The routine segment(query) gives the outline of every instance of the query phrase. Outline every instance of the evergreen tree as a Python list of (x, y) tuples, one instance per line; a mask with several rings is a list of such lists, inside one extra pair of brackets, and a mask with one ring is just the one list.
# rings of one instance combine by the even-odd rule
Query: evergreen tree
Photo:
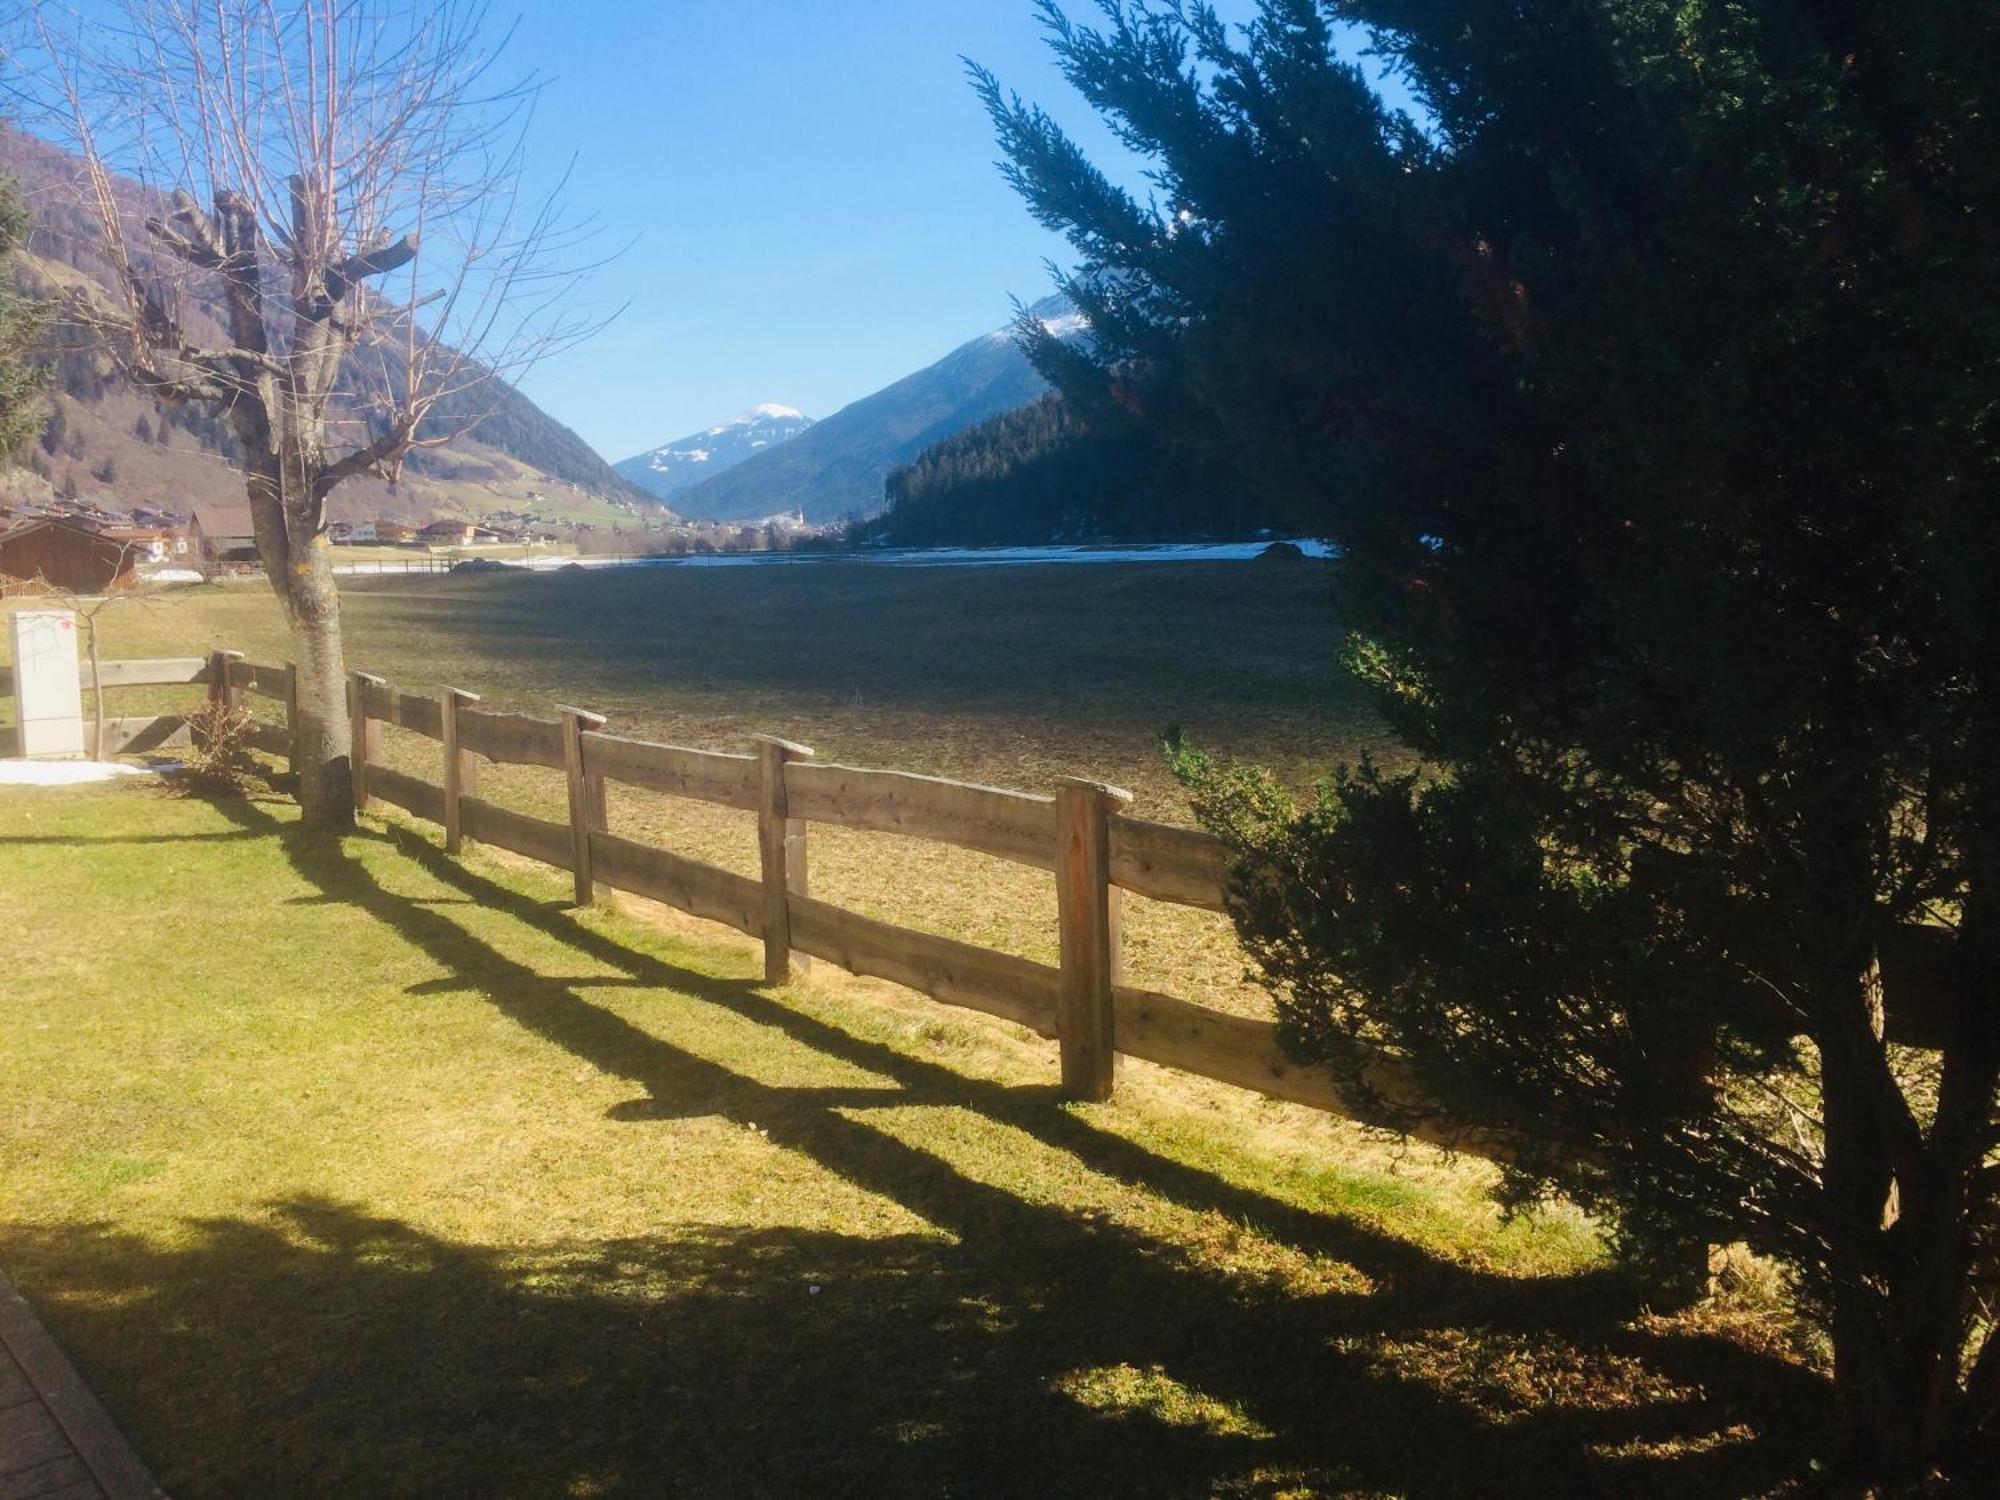
[(886, 478), (886, 513), (856, 529), (856, 539), (885, 539), (900, 545), (998, 545), (1099, 539), (1157, 540), (1244, 535), (1276, 515), (1270, 508), (1246, 507), (1243, 483), (1223, 465), (1201, 454), (1179, 451), (1157, 430), (1105, 405), (1086, 418), (1072, 400), (1053, 394), (944, 440)]
[[(1210, 445), (1341, 547), (1337, 594), (1351, 659), (1414, 757), (1410, 771), (1350, 770), (1298, 808), (1262, 777), (1183, 756), (1209, 822), (1241, 847), (1231, 906), (1300, 1054), (1327, 1060), (1380, 1119), (1405, 1123), (1416, 1105), (1369, 1095), (1366, 1062), (1385, 1053), (1408, 1065), (1445, 1118), (1513, 1135), (1523, 1153), (1517, 1192), (1554, 1185), (1615, 1217), (1630, 1240), (1744, 1240), (1783, 1263), (1829, 1336), (1842, 1484), (1912, 1492), (1947, 1474), (1972, 1489), (2000, 1473), (2000, 1350), (1990, 1298), (2000, 1267), (2000, 611), (2000, 11), (1950, 0), (1693, 4), (1662, 0), (1263, 0), (1247, 33), (1224, 27), (1205, 6), (1108, 0), (1101, 30), (1044, 9), (1065, 75), (1153, 165), (1157, 208), (1118, 189), (1041, 113), (981, 78), (1018, 186), (1082, 256), (1067, 288), (1093, 321), (1095, 350), (1036, 344), (1037, 359), (1067, 392), (1113, 393)], [(1352, 22), (1417, 101), (1418, 119), (1389, 111), (1351, 57)]]
[[(47, 326), (46, 310), (41, 301), (22, 292), (7, 274), (0, 274), (0, 460), (11, 458), (38, 435), (49, 414), (44, 369), (29, 356)], [(29, 216), (11, 179), (0, 178), (0, 273), (11, 272), (8, 264), (25, 242)]]
[(67, 433), (67, 412), (61, 400), (53, 400), (48, 403), (49, 409), (40, 437), (41, 446), (46, 454), (51, 457), (60, 456)]

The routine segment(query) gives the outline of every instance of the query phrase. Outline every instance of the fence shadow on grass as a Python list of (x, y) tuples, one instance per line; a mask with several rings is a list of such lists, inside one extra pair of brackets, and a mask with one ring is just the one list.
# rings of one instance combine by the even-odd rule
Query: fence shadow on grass
[[(588, 1000), (588, 985), (521, 966), (426, 902), (392, 892), (342, 846), (298, 835), (250, 802), (217, 803), (240, 827), (276, 838), (317, 897), (364, 910), (527, 1030), (644, 1092), (613, 1119), (708, 1113), (748, 1123), (842, 1179), (899, 1203), (949, 1236), (858, 1239), (803, 1230), (676, 1230), (645, 1241), (579, 1246), (556, 1257), (444, 1245), (329, 1203), (290, 1206), (309, 1246), (251, 1223), (210, 1224), (198, 1245), (159, 1253), (106, 1234), (24, 1252), (58, 1259), (106, 1282), (72, 1316), (106, 1323), (90, 1342), (222, 1340), (268, 1348), (309, 1372), (267, 1393), (293, 1492), (1174, 1494), (1381, 1491), (1421, 1495), (1756, 1493), (1783, 1482), (1815, 1422), (1817, 1384), (1794, 1369), (1717, 1339), (1636, 1329), (1628, 1295), (1604, 1275), (1523, 1281), (1473, 1272), (1357, 1222), (1284, 1204), (1093, 1125), (1043, 1089), (1006, 1088), (894, 1050), (807, 1015), (753, 984), (691, 973), (480, 876), (411, 831), (379, 833), (447, 886), (638, 982), (729, 1011), (890, 1081), (887, 1086), (794, 1089), (764, 1083), (680, 1048)], [(977, 1180), (867, 1122), (871, 1107), (953, 1105), (1014, 1128), (1104, 1174), (1359, 1268), (1372, 1290), (1310, 1294), (1225, 1273), (1162, 1238)], [(411, 1485), (435, 1429), (470, 1479)], [(1513, 1362), (1537, 1389), (1509, 1404), (1493, 1371)], [(329, 1464), (352, 1484), (314, 1479)]]

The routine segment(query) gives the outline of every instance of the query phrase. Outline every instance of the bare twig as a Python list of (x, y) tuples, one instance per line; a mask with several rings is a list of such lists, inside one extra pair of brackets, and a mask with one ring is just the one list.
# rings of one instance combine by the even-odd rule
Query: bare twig
[(37, 56), (16, 58), (16, 91), (40, 111), (34, 122), (80, 155), (77, 191), (108, 270), (103, 287), (71, 294), (68, 314), (137, 386), (164, 402), (204, 404), (229, 424), (242, 450), (242, 469), (259, 555), (291, 622), (301, 675), (302, 756), (318, 768), (300, 779), (309, 820), (338, 822), (348, 748), (337, 600), (326, 549), (327, 498), (341, 482), (368, 473), (394, 480), (407, 453), (461, 436), (492, 409), (486, 391), (601, 326), (578, 306), (583, 237), (550, 195), (523, 191), (523, 136), (540, 83), (532, 74), (510, 82), (497, 73), (501, 47), (484, 0), (118, 0), (82, 13), (45, 0), (32, 11)]

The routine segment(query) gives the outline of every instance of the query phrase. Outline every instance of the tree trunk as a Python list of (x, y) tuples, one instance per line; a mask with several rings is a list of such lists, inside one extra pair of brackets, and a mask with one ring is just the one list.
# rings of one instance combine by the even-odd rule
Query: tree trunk
[[(1844, 1285), (1836, 1290), (1833, 1322), (1835, 1409), (1839, 1438), (1844, 1447), (1841, 1468), (1852, 1493), (1887, 1496), (1933, 1494), (1938, 1475), (1952, 1467), (1954, 1441), (1961, 1424), (1959, 1373), (1963, 1349), (1962, 1283), (1926, 1273), (1926, 1267), (1899, 1256), (1883, 1286)], [(1932, 1245), (1930, 1260), (1949, 1247)]]
[(1962, 1419), (1970, 1279), (1978, 1198), (1967, 1190), (1980, 1168), (1979, 1154), (1933, 1132), (1928, 1139), (1903, 1113), (1904, 1101), (1890, 1082), (1884, 1046), (1879, 966), (1868, 962), (1847, 976), (1846, 996), (1829, 995), (1823, 1011), (1833, 1022), (1821, 1034), (1826, 1193), (1830, 1224), (1835, 1407), (1844, 1493), (1891, 1496), (1932, 1493), (1938, 1475), (1948, 1471)]
[(351, 765), (351, 726), (346, 696), (346, 671), (341, 634), (339, 597), (332, 575), (328, 547), (310, 543), (296, 551), (290, 569), (270, 579), (283, 604), (292, 635), (297, 673), (297, 795), (306, 828), (341, 830), (352, 826), (354, 817)]

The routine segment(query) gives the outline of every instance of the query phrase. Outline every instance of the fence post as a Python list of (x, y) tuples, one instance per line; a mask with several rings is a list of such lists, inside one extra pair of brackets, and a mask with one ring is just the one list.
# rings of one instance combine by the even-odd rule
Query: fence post
[(809, 967), (807, 956), (792, 952), (789, 896), (809, 893), (807, 824), (790, 818), (783, 770), (788, 763), (810, 760), (814, 752), (808, 747), (771, 736), (756, 736), (761, 778), (758, 810), (760, 858), (765, 897), (765, 976), (768, 983), (782, 983)]
[(478, 777), (477, 760), (473, 753), (460, 748), (458, 737), (458, 711), (460, 707), (480, 702), (479, 694), (446, 687), (439, 695), (440, 716), (444, 763), (444, 807), (445, 845), (447, 852), (456, 855), (462, 849), (462, 820), (460, 798), (477, 794)]
[(235, 680), (235, 666), (246, 660), (245, 653), (238, 651), (222, 651), (215, 654), (222, 686), (222, 702), (227, 712), (233, 716), (243, 711), (246, 700), (246, 689)]
[(1057, 832), (1056, 873), (1060, 945), (1060, 972), (1057, 1019), (1063, 1089), (1077, 1099), (1104, 1100), (1112, 1095), (1116, 1059), (1112, 990), (1120, 975), (1120, 890), (1110, 883), (1109, 817), (1132, 802), (1130, 792), (1100, 783), (1070, 778), (1059, 785), (1056, 795)]
[(350, 761), (356, 813), (368, 810), (367, 762), (380, 756), (380, 722), (367, 714), (367, 694), (370, 687), (385, 686), (385, 679), (361, 671), (350, 671), (348, 685), (351, 737)]
[(607, 827), (604, 779), (588, 772), (582, 736), (585, 732), (601, 729), (607, 721), (603, 716), (564, 705), (558, 709), (562, 716), (570, 823), (573, 849), (574, 894), (576, 906), (588, 906), (595, 898), (590, 835)]
[(230, 664), (244, 659), (243, 653), (217, 649), (209, 653), (207, 671), (207, 700), (212, 721), (221, 712), (234, 712), (241, 707), (242, 693), (230, 683)]

